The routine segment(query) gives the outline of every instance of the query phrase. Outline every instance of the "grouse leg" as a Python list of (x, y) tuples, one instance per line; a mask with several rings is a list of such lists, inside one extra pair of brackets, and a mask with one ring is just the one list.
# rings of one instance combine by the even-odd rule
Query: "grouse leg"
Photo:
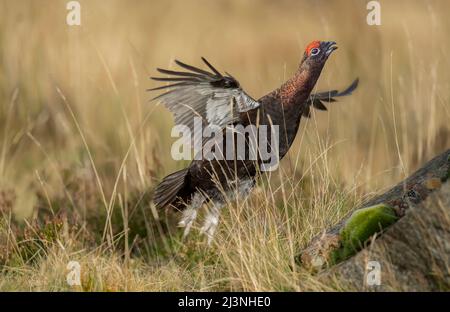
[(207, 242), (208, 246), (211, 244), (213, 237), (219, 222), (220, 211), (225, 204), (224, 202), (220, 201), (217, 201), (213, 202), (212, 206), (208, 211), (203, 225), (200, 231), (202, 235), (204, 233), (207, 237)]
[(189, 233), (193, 223), (195, 220), (197, 216), (198, 210), (202, 205), (205, 200), (204, 196), (201, 193), (197, 192), (193, 194), (192, 200), (190, 206), (186, 208), (183, 212), (182, 217), (179, 223), (178, 224), (179, 227), (183, 227), (185, 228), (183, 234), (183, 239), (185, 239)]
[[(226, 203), (221, 200), (214, 200), (212, 207), (208, 211), (203, 225), (201, 229), (201, 234), (207, 234), (207, 241), (208, 245), (210, 245), (219, 222), (220, 211)], [(247, 180), (243, 180), (238, 183), (238, 190), (237, 196), (244, 199), (249, 195), (254, 186), (254, 179), (249, 179)]]

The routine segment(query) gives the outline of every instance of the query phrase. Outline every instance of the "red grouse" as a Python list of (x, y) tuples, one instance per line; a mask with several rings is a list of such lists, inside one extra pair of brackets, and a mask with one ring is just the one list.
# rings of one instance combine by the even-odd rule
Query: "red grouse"
[[(211, 72), (177, 61), (176, 64), (188, 71), (157, 70), (169, 77), (151, 79), (170, 83), (150, 90), (165, 90), (166, 92), (156, 97), (174, 114), (176, 124), (188, 127), (192, 132), (197, 131), (194, 126), (194, 117), (201, 118), (202, 126), (223, 130), (215, 141), (225, 141), (226, 129), (230, 127), (255, 125), (257, 127), (266, 126), (270, 133), (265, 143), (274, 147), (274, 139), (278, 140), (278, 161), (284, 157), (294, 140), (302, 117), (309, 117), (311, 107), (321, 110), (327, 110), (323, 102), (334, 102), (336, 97), (350, 95), (358, 86), (358, 78), (342, 93), (336, 90), (311, 94), (325, 63), (332, 52), (337, 49), (335, 42), (313, 41), (307, 46), (299, 67), (294, 75), (277, 89), (257, 100), (250, 97), (241, 87), (238, 81), (229, 74), (223, 75), (205, 59), (201, 58)], [(260, 157), (252, 158), (247, 151), (244, 157), (236, 157), (237, 140), (233, 140), (231, 154), (226, 151), (231, 149), (226, 143), (221, 153), (232, 157), (218, 157), (212, 158), (196, 157), (187, 168), (173, 173), (165, 177), (157, 187), (154, 196), (154, 202), (157, 208), (171, 206), (184, 211), (179, 225), (185, 228), (183, 238), (188, 234), (200, 207), (207, 202), (211, 203), (201, 230), (207, 236), (210, 243), (218, 223), (220, 211), (230, 199), (247, 196), (253, 187), (263, 161)], [(243, 142), (247, 148), (250, 140), (246, 137)], [(278, 137), (273, 136), (276, 125)], [(202, 149), (207, 144), (203, 138)]]

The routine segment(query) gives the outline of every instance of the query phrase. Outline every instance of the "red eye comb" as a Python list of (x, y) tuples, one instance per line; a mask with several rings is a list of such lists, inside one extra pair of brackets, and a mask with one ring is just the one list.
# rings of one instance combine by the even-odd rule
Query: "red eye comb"
[(320, 44), (320, 41), (315, 40), (317, 41), (312, 41), (311, 43), (307, 45), (306, 50), (307, 55), (310, 55), (310, 51), (315, 48), (319, 48)]

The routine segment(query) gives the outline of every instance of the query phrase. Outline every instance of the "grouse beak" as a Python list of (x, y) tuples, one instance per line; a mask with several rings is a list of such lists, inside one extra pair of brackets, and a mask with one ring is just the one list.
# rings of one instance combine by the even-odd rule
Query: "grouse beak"
[(329, 42), (324, 42), (324, 50), (327, 57), (335, 50), (339, 47), (336, 46), (336, 42), (332, 41), (327, 41)]

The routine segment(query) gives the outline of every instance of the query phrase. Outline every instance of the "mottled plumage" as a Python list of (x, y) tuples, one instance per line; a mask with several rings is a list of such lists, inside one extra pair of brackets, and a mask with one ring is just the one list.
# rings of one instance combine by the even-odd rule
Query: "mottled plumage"
[[(205, 126), (215, 126), (224, 129), (228, 125), (267, 125), (269, 129), (271, 125), (279, 125), (279, 160), (284, 157), (294, 140), (300, 124), (301, 116), (310, 117), (310, 107), (326, 111), (325, 102), (335, 102), (335, 97), (349, 95), (358, 85), (357, 79), (345, 90), (340, 93), (336, 90), (311, 94), (328, 56), (336, 49), (335, 43), (314, 41), (307, 47), (300, 65), (295, 75), (277, 89), (255, 101), (242, 89), (238, 81), (230, 75), (224, 76), (202, 57), (202, 59), (212, 72), (207, 71), (176, 61), (177, 65), (189, 71), (185, 72), (157, 69), (161, 73), (170, 75), (166, 78), (152, 78), (158, 81), (166, 81), (172, 84), (151, 89), (152, 90), (170, 90), (154, 98), (161, 100), (174, 115), (176, 124), (183, 124), (192, 129), (192, 121), (195, 116), (201, 117)], [(232, 199), (236, 196), (246, 196), (254, 185), (261, 159), (254, 160), (246, 159), (216, 160), (193, 160), (188, 168), (173, 173), (163, 179), (156, 189), (154, 197), (154, 202), (158, 209), (170, 205), (179, 209), (185, 208), (179, 225), (185, 228), (184, 235), (187, 235), (197, 215), (198, 209), (207, 201), (212, 201), (212, 205), (206, 217), (202, 232), (207, 234), (209, 243), (218, 223), (220, 209), (224, 206), (228, 199)]]

